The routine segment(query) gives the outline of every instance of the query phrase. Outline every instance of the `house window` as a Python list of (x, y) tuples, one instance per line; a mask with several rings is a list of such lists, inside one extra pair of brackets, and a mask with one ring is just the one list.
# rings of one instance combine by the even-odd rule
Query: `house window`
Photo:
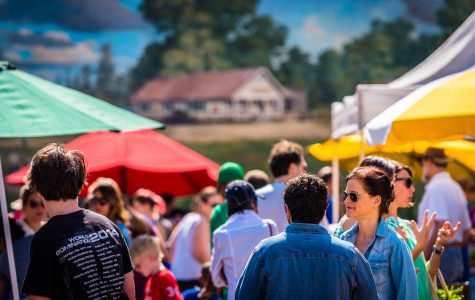
[(259, 100), (255, 101), (256, 108), (257, 106), (259, 111), (259, 112), (263, 112), (264, 110), (264, 105), (263, 100)]
[(140, 102), (139, 109), (142, 111), (149, 111), (150, 109), (150, 103), (148, 102), (142, 102), (141, 104)]

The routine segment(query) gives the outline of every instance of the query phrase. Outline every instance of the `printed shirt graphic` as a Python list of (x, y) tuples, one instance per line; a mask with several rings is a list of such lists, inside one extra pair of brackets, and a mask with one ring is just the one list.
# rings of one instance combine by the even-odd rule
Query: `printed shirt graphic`
[(180, 291), (176, 280), (174, 276), (170, 270), (166, 269), (160, 271), (149, 279), (146, 286), (146, 300), (183, 300), (183, 297)]
[(116, 225), (101, 215), (85, 210), (81, 210), (70, 214), (53, 217), (36, 235), (32, 243), (31, 252), (31, 263), (23, 287), (23, 293), (47, 297), (54, 299), (128, 299), (123, 289), (124, 275), (132, 270), (132, 265), (124, 239)]

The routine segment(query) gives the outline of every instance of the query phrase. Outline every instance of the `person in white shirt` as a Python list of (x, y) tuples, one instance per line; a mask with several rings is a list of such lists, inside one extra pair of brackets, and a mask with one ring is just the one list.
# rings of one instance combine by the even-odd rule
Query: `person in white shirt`
[(240, 180), (236, 180), (229, 183), (225, 192), (225, 198), (228, 204), (228, 211), (229, 217), (226, 223), (217, 228), (213, 235), (213, 250), (211, 266), (212, 279), (216, 287), (228, 287), (228, 300), (234, 300), (235, 293), (238, 281), (253, 250), (260, 241), (273, 235), (277, 234), (277, 228), (275, 224), (272, 220), (262, 220), (256, 213), (257, 205), (257, 198), (254, 190), (251, 184), (246, 181)]
[(278, 233), (283, 232), (288, 224), (288, 221), (285, 213), (283, 195), (287, 181), (305, 172), (307, 164), (304, 158), (304, 150), (300, 144), (283, 140), (274, 145), (269, 156), (268, 164), (274, 178), (274, 182), (263, 187), (256, 191), (258, 198), (258, 213), (260, 217), (273, 220), (277, 224)]
[(424, 253), (427, 259), (433, 250), (432, 246), (436, 242), (438, 230), (443, 227), (446, 222), (453, 224), (460, 223), (460, 230), (455, 235), (451, 243), (446, 245), (441, 259), (440, 268), (447, 282), (456, 282), (462, 279), (464, 266), (463, 265), (462, 247), (466, 244), (471, 224), (464, 193), (459, 184), (451, 178), (446, 168), (450, 160), (445, 154), (443, 149), (433, 148), (428, 148), (423, 159), (423, 166), (424, 178), (428, 180), (422, 200), (418, 208), (418, 222), (420, 223), (423, 218), (424, 211), (428, 210), (430, 214), (437, 212), (436, 220)]

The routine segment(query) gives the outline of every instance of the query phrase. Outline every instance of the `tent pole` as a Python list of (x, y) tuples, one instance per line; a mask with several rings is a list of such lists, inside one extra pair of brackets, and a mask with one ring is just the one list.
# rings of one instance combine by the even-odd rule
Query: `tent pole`
[(15, 263), (14, 258), (12, 241), (11, 232), (8, 215), (7, 201), (5, 191), (3, 172), (0, 158), (0, 207), (1, 211), (4, 230), (7, 255), (8, 260), (11, 283), (12, 292), (14, 300), (19, 300), (19, 293)]
[(332, 162), (332, 217), (333, 223), (338, 223), (339, 219), (340, 209), (340, 195), (339, 191), (340, 187), (339, 188), (340, 179), (339, 160), (337, 155), (334, 155)]

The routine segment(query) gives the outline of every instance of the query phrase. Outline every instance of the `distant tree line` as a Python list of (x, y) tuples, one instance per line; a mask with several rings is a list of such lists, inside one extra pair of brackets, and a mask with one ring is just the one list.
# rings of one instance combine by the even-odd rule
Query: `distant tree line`
[(414, 25), (403, 19), (389, 21), (373, 20), (369, 31), (345, 44), (341, 50), (329, 49), (320, 54), (314, 63), (311, 56), (298, 47), (286, 48), (287, 29), (273, 20), (270, 16), (258, 15), (256, 11), (258, 0), (234, 0), (231, 6), (228, 1), (214, 0), (144, 0), (140, 8), (144, 18), (154, 26), (157, 32), (157, 39), (149, 44), (135, 66), (125, 75), (116, 75), (110, 45), (103, 45), (101, 53), (101, 58), (94, 74), (91, 66), (85, 66), (69, 85), (121, 106), (127, 106), (130, 95), (147, 81), (157, 76), (172, 76), (191, 72), (262, 66), (267, 67), (285, 86), (306, 91), (309, 98), (311, 107), (328, 106), (331, 102), (340, 100), (343, 96), (353, 94), (356, 85), (362, 83), (386, 83), (400, 76), (415, 66), (432, 53), (475, 9), (475, 0), (445, 0), (445, 6), (437, 13), (437, 24), (441, 31), (433, 34), (416, 33)]

